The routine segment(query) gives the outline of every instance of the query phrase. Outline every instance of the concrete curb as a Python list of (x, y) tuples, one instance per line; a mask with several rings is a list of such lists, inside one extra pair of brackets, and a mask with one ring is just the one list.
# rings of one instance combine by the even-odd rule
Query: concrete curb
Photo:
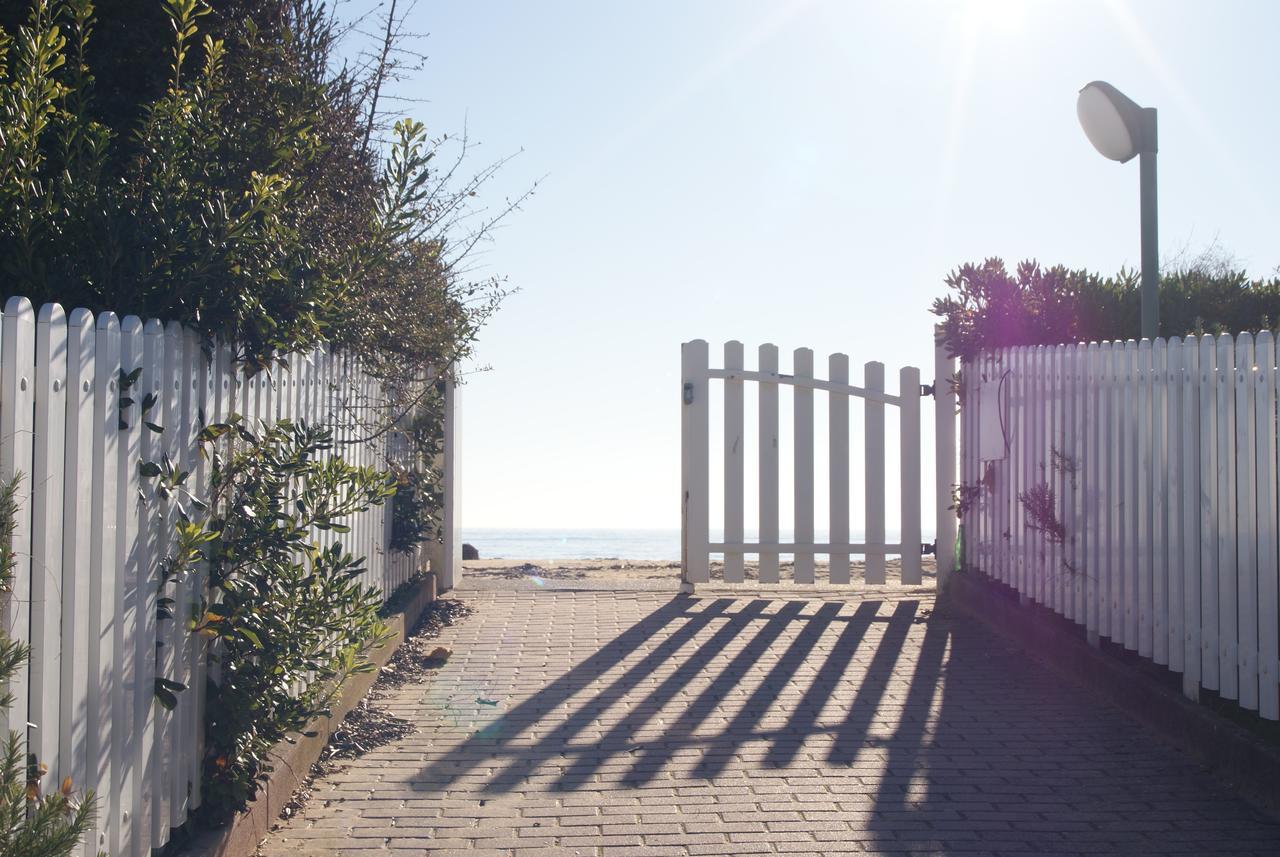
[[(186, 857), (251, 857), (269, 832), (288, 800), (306, 778), (312, 766), (319, 758), (333, 731), (367, 693), (379, 674), (379, 669), (368, 673), (353, 676), (345, 683), (329, 717), (318, 718), (310, 725), (315, 737), (297, 739), (296, 743), (280, 742), (273, 751), (273, 771), (255, 799), (233, 821), (221, 828), (201, 832), (179, 852)], [(401, 610), (384, 619), (394, 636), (385, 646), (370, 653), (370, 660), (381, 669), (402, 644), (426, 607), (437, 598), (435, 574), (429, 572), (405, 602)]]
[(1280, 817), (1280, 749), (1183, 695), (1116, 656), (1088, 644), (1080, 628), (1040, 605), (1020, 605), (1016, 592), (984, 575), (973, 571), (954, 574), (940, 601), (944, 609), (958, 609), (981, 621), (1000, 634), (1023, 644), (1037, 660), (1103, 697), (1224, 780), (1252, 803)]

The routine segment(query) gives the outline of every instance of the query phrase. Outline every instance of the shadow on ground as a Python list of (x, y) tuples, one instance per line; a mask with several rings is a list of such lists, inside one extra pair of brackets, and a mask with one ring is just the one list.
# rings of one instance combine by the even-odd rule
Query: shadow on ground
[(1096, 853), (1278, 853), (1280, 828), (1115, 710), (1057, 678), (987, 629), (965, 618), (931, 614), (920, 600), (829, 601), (718, 597), (654, 599), (655, 608), (471, 734), (436, 756), (413, 780), (413, 789), (439, 796), (497, 799), (518, 792), (569, 795), (586, 790), (642, 797), (634, 813), (643, 826), (646, 796), (663, 805), (679, 802), (682, 788), (724, 796), (698, 808), (705, 815), (724, 805), (755, 808), (754, 817), (733, 828), (734, 812), (719, 812), (724, 842), (746, 842), (753, 832), (780, 848), (790, 832), (848, 843), (851, 838), (876, 851)]

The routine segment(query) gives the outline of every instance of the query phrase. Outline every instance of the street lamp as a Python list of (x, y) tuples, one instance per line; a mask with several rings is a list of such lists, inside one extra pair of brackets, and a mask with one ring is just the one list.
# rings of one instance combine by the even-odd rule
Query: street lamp
[(1157, 145), (1157, 109), (1141, 107), (1108, 83), (1095, 80), (1080, 90), (1077, 103), (1077, 114), (1083, 130), (1096, 150), (1105, 157), (1123, 163), (1138, 155), (1140, 162), (1141, 234), (1141, 336), (1153, 340), (1159, 333), (1156, 163)]

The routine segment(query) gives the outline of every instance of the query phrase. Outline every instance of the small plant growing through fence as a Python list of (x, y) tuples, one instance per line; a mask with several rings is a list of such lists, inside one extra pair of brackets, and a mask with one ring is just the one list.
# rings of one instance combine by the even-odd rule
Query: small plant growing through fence
[[(77, 797), (69, 777), (64, 779), (52, 793), (44, 793), (41, 781), (47, 773), (37, 758), (27, 756), (24, 737), (18, 732), (10, 731), (5, 740), (0, 758), (0, 857), (66, 857), (80, 850), (80, 844), (94, 821), (94, 799), (91, 793)], [(12, 541), (18, 510), (15, 497), (20, 475), (0, 486), (0, 585), (5, 601), (10, 597), (15, 560)], [(29, 657), (29, 647), (21, 641), (9, 638), (0, 627), (0, 685), (5, 687)], [(14, 700), (6, 692), (0, 698), (0, 706), (9, 710)], [(16, 722), (25, 724), (25, 717), (19, 714)]]

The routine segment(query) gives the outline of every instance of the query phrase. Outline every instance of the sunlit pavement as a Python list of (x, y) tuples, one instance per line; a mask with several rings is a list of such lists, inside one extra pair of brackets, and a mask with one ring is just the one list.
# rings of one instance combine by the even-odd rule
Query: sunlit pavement
[(732, 594), (508, 589), (461, 591), (478, 612), (441, 637), (454, 655), (431, 681), (398, 690), (386, 705), (421, 729), (319, 781), (308, 806), (264, 843), (264, 856), (411, 854), (612, 855), (803, 853), (1022, 854), (1280, 854), (1280, 827), (1122, 714), (1035, 663), (980, 624), (958, 617), (934, 617), (929, 595), (869, 595), (870, 600), (837, 600), (833, 593)]

